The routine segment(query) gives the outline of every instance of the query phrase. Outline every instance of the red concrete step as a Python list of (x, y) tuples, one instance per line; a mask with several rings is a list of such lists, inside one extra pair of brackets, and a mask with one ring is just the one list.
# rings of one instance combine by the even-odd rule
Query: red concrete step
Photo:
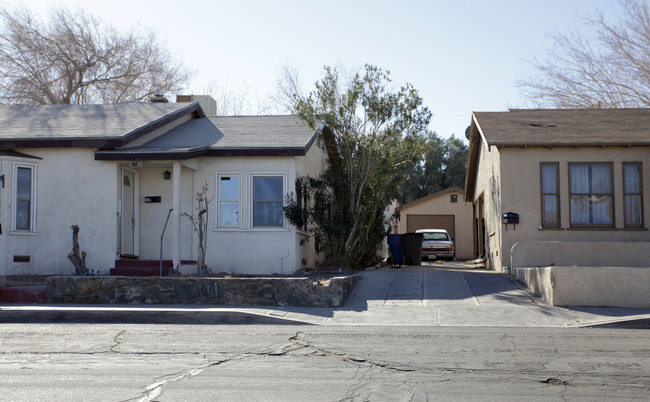
[[(123, 258), (121, 259), (115, 260), (115, 267), (110, 269), (109, 275), (113, 276), (160, 276), (160, 260), (143, 260), (135, 258)], [(162, 260), (162, 276), (170, 276), (173, 272), (173, 262), (170, 260)], [(196, 261), (182, 260), (181, 264), (196, 264)]]
[[(143, 267), (137, 266), (135, 267), (116, 267), (110, 269), (110, 276), (136, 276), (141, 277), (156, 276), (160, 276), (160, 266), (154, 267), (149, 267), (145, 266)], [(172, 267), (165, 267), (163, 264), (162, 275), (167, 276), (171, 275), (173, 271)]]
[(34, 285), (30, 286), (21, 286), (0, 288), (0, 303), (45, 303), (46, 299), (46, 285)]

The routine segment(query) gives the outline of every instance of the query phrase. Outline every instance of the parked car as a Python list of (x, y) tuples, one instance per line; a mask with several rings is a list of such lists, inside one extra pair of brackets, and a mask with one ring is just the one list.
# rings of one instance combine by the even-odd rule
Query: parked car
[(442, 229), (420, 229), (415, 232), (423, 234), (422, 251), (422, 259), (444, 259), (453, 260), (455, 257), (455, 250), (453, 241), (446, 230)]

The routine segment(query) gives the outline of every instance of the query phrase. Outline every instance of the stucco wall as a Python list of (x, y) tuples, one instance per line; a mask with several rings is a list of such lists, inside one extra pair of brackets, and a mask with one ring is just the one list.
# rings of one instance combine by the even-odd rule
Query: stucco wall
[[(147, 260), (160, 259), (160, 238), (169, 209), (173, 207), (173, 191), (172, 180), (164, 180), (163, 176), (164, 172), (173, 170), (170, 163), (170, 167), (154, 167), (137, 169), (140, 176), (139, 204), (140, 220), (140, 258)], [(193, 202), (196, 193), (202, 189), (200, 184), (197, 190), (193, 178), (193, 170), (183, 167), (181, 179), (181, 212), (192, 212)], [(180, 260), (192, 260), (194, 243), (193, 229), (189, 220), (185, 217), (181, 216), (180, 222), (181, 238)], [(163, 259), (172, 260), (172, 243), (173, 237), (171, 233), (172, 228), (171, 219), (167, 227), (163, 241)], [(161, 203), (145, 203), (144, 199), (148, 196), (161, 196)]]
[[(543, 147), (514, 148), (506, 147), (501, 150), (501, 186), (502, 212), (519, 212), (520, 222), (515, 229), (511, 224), (507, 229), (501, 224), (502, 230), (504, 265), (509, 264), (511, 248), (517, 242), (539, 241), (628, 242), (650, 242), (650, 233), (647, 229), (649, 225), (650, 199), (650, 147), (581, 147), (576, 149), (571, 147), (555, 147), (551, 149)], [(614, 205), (615, 229), (579, 229), (570, 227), (569, 206), (569, 183), (568, 162), (613, 162)], [(641, 162), (643, 170), (644, 229), (624, 229), (623, 203), (622, 162)], [(538, 230), (541, 225), (540, 170), (540, 162), (559, 162), (561, 228), (553, 230), (548, 229)], [(589, 252), (585, 252), (584, 257), (589, 259)]]
[(596, 241), (592, 242), (580, 241), (530, 241), (514, 243), (511, 252), (511, 267), (552, 266), (621, 267), (650, 267), (650, 242), (607, 242)]
[[(208, 185), (208, 198), (214, 197), (215, 193), (217, 173), (241, 173), (240, 222), (242, 228), (217, 228), (216, 215), (216, 199), (211, 203), (208, 243), (206, 257), (206, 263), (213, 272), (225, 272), (243, 274), (291, 273), (300, 268), (297, 264), (296, 228), (285, 221), (283, 228), (261, 229), (252, 227), (251, 204), (251, 173), (274, 173), (286, 175), (284, 194), (295, 191), (295, 162), (293, 157), (222, 157), (220, 158), (200, 158), (200, 169), (193, 174), (194, 189), (199, 189), (206, 181)], [(192, 259), (196, 259), (196, 250), (194, 250)]]
[[(406, 205), (400, 209), (399, 233), (407, 233), (407, 219), (408, 215), (454, 215), (455, 229), (455, 237), (456, 259), (470, 259), (473, 257), (472, 244), (472, 208), (470, 203), (466, 204), (463, 200), (464, 195), (462, 192), (450, 190), (449, 192), (445, 192), (434, 198), (416, 204), (409, 207)], [(458, 202), (454, 203), (450, 202), (450, 194), (458, 194)]]
[[(117, 227), (116, 210), (116, 183), (117, 171), (114, 163), (94, 161), (93, 151), (89, 149), (15, 149), (17, 151), (43, 159), (30, 159), (2, 157), (2, 172), (5, 176), (5, 187), (0, 193), (0, 212), (3, 228), (0, 238), (0, 265), (4, 275), (31, 274), (74, 274), (74, 267), (66, 257), (72, 248), (72, 234), (71, 225), (76, 224), (80, 227), (79, 238), (80, 248), (88, 253), (87, 264), (89, 269), (107, 272), (116, 256), (115, 237)], [(13, 173), (12, 165), (14, 161), (37, 164), (36, 191), (36, 231), (32, 233), (11, 233), (11, 213)], [(13, 263), (13, 255), (30, 256), (30, 263)]]
[[(475, 197), (472, 201), (477, 211), (479, 207), (479, 199), (482, 197), (484, 204), (482, 213), (485, 221), (485, 248), (484, 253), (486, 260), (486, 268), (500, 271), (502, 267), (502, 262), (503, 254), (501, 246), (502, 228), (500, 217), (502, 212), (501, 204), (502, 194), (500, 189), (500, 185), (503, 181), (501, 176), (502, 172), (501, 162), (501, 157), (498, 148), (486, 146), (485, 142), (481, 140), (481, 146), (478, 164), (477, 166), (478, 172), (476, 179)], [(476, 216), (480, 216), (478, 210)]]
[(630, 308), (650, 308), (650, 267), (643, 268), (635, 267), (571, 267), (556, 266), (552, 267), (513, 268), (513, 273), (517, 279), (524, 283), (551, 305), (566, 306), (625, 307)]

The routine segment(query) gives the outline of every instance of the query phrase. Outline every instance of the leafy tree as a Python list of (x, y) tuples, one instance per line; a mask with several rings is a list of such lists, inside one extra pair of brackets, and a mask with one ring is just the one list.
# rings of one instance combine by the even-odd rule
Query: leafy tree
[(453, 136), (448, 139), (442, 139), (434, 132), (429, 132), (424, 143), (424, 149), (420, 161), (408, 167), (407, 177), (400, 187), (400, 193), (398, 200), (402, 203), (409, 202), (452, 186), (463, 188), (464, 184), (468, 154), (468, 147), (462, 140)]
[(385, 209), (398, 194), (398, 186), (404, 180), (407, 168), (419, 159), (422, 134), (426, 132), (431, 115), (414, 88), (409, 83), (396, 90), (391, 90), (389, 72), (368, 64), (364, 70), (355, 74), (347, 81), (342, 80), (337, 68), (325, 67), (325, 76), (306, 97), (292, 91), (292, 111), (316, 129), (325, 121), (332, 135), (330, 144), (336, 151), (336, 156), (327, 172), (319, 178), (301, 178), (297, 184), (300, 194), (310, 194), (303, 199), (292, 197), (285, 211), (287, 218), (299, 227), (306, 221), (311, 223), (317, 246), (325, 253), (327, 263), (357, 268), (369, 265), (375, 256), (377, 247), (387, 233), (383, 219)]
[(468, 146), (460, 139), (452, 135), (452, 137), (448, 138), (445, 142), (444, 171), (441, 190), (453, 186), (464, 188), (468, 157)]
[(619, 3), (625, 11), (622, 20), (617, 23), (607, 21), (601, 11), (593, 18), (586, 20), (587, 26), (596, 32), (595, 39), (589, 39), (579, 31), (553, 34), (554, 44), (548, 51), (545, 60), (533, 62), (539, 75), (522, 80), (517, 83), (525, 96), (538, 106), (550, 106), (562, 108), (597, 108), (650, 107), (650, 15), (647, 0), (621, 0)]
[(179, 62), (175, 62), (168, 51), (159, 43), (153, 33), (134, 30), (122, 33), (113, 27), (100, 24), (99, 20), (79, 9), (71, 10), (62, 8), (50, 10), (47, 21), (38, 20), (27, 8), (11, 10), (3, 7), (0, 11), (0, 99), (10, 103), (43, 104), (69, 104), (102, 103), (146, 100), (155, 93), (178, 92), (189, 79), (189, 74)]
[(400, 186), (400, 191), (398, 201), (401, 203), (409, 202), (440, 190), (443, 185), (445, 149), (445, 141), (438, 136), (435, 132), (428, 132), (426, 137), (423, 142), (423, 152), (418, 162), (408, 166), (406, 178)]

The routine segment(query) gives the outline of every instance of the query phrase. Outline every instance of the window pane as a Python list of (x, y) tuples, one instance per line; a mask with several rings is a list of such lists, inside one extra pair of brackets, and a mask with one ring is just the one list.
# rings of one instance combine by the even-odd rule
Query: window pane
[(570, 200), (571, 216), (571, 223), (583, 225), (594, 224), (611, 225), (613, 222), (612, 197), (608, 195), (597, 196), (589, 195), (572, 195)]
[(542, 193), (547, 194), (557, 194), (557, 165), (543, 164), (545, 165), (541, 165), (542, 173)]
[(570, 170), (571, 180), (570, 187), (572, 193), (580, 193), (584, 194), (597, 193), (606, 193), (608, 194), (612, 192), (611, 173), (611, 166), (602, 164), (585, 164), (583, 165), (570, 165)]
[(238, 200), (238, 176), (233, 176), (229, 177), (220, 177), (220, 200)]
[(592, 221), (589, 223), (598, 224), (605, 224), (609, 225), (613, 224), (612, 215), (612, 196), (592, 196), (590, 200), (590, 204), (592, 211)]
[(589, 193), (589, 165), (570, 165), (570, 178), (571, 182), (570, 185), (571, 193)]
[(283, 177), (253, 177), (253, 185), (254, 201), (283, 201)]
[(559, 226), (558, 217), (558, 197), (555, 195), (544, 195), (542, 198), (543, 202), (542, 209), (542, 220), (544, 225), (553, 226)]
[(641, 208), (641, 195), (627, 195), (624, 197), (625, 213), (625, 225), (642, 225)]
[(624, 190), (627, 194), (631, 193), (640, 194), (640, 164), (624, 164)]
[(238, 226), (238, 202), (227, 201), (229, 202), (220, 202), (220, 212), (219, 221), (221, 226)]
[(32, 195), (32, 169), (22, 167), (18, 167), (16, 171), (16, 218), (15, 216), (17, 230), (31, 230), (31, 217)]
[(282, 226), (282, 202), (256, 202), (254, 205), (254, 214), (253, 221), (254, 226)]
[(611, 165), (590, 165), (591, 171), (591, 188), (590, 193), (608, 194), (612, 192), (611, 179)]
[(17, 170), (17, 180), (16, 184), (17, 192), (17, 197), (24, 199), (31, 199), (31, 169), (27, 168), (23, 168), (19, 167)]
[(16, 207), (16, 230), (31, 230), (30, 224), (31, 206), (31, 202), (28, 200), (22, 200), (18, 199)]

